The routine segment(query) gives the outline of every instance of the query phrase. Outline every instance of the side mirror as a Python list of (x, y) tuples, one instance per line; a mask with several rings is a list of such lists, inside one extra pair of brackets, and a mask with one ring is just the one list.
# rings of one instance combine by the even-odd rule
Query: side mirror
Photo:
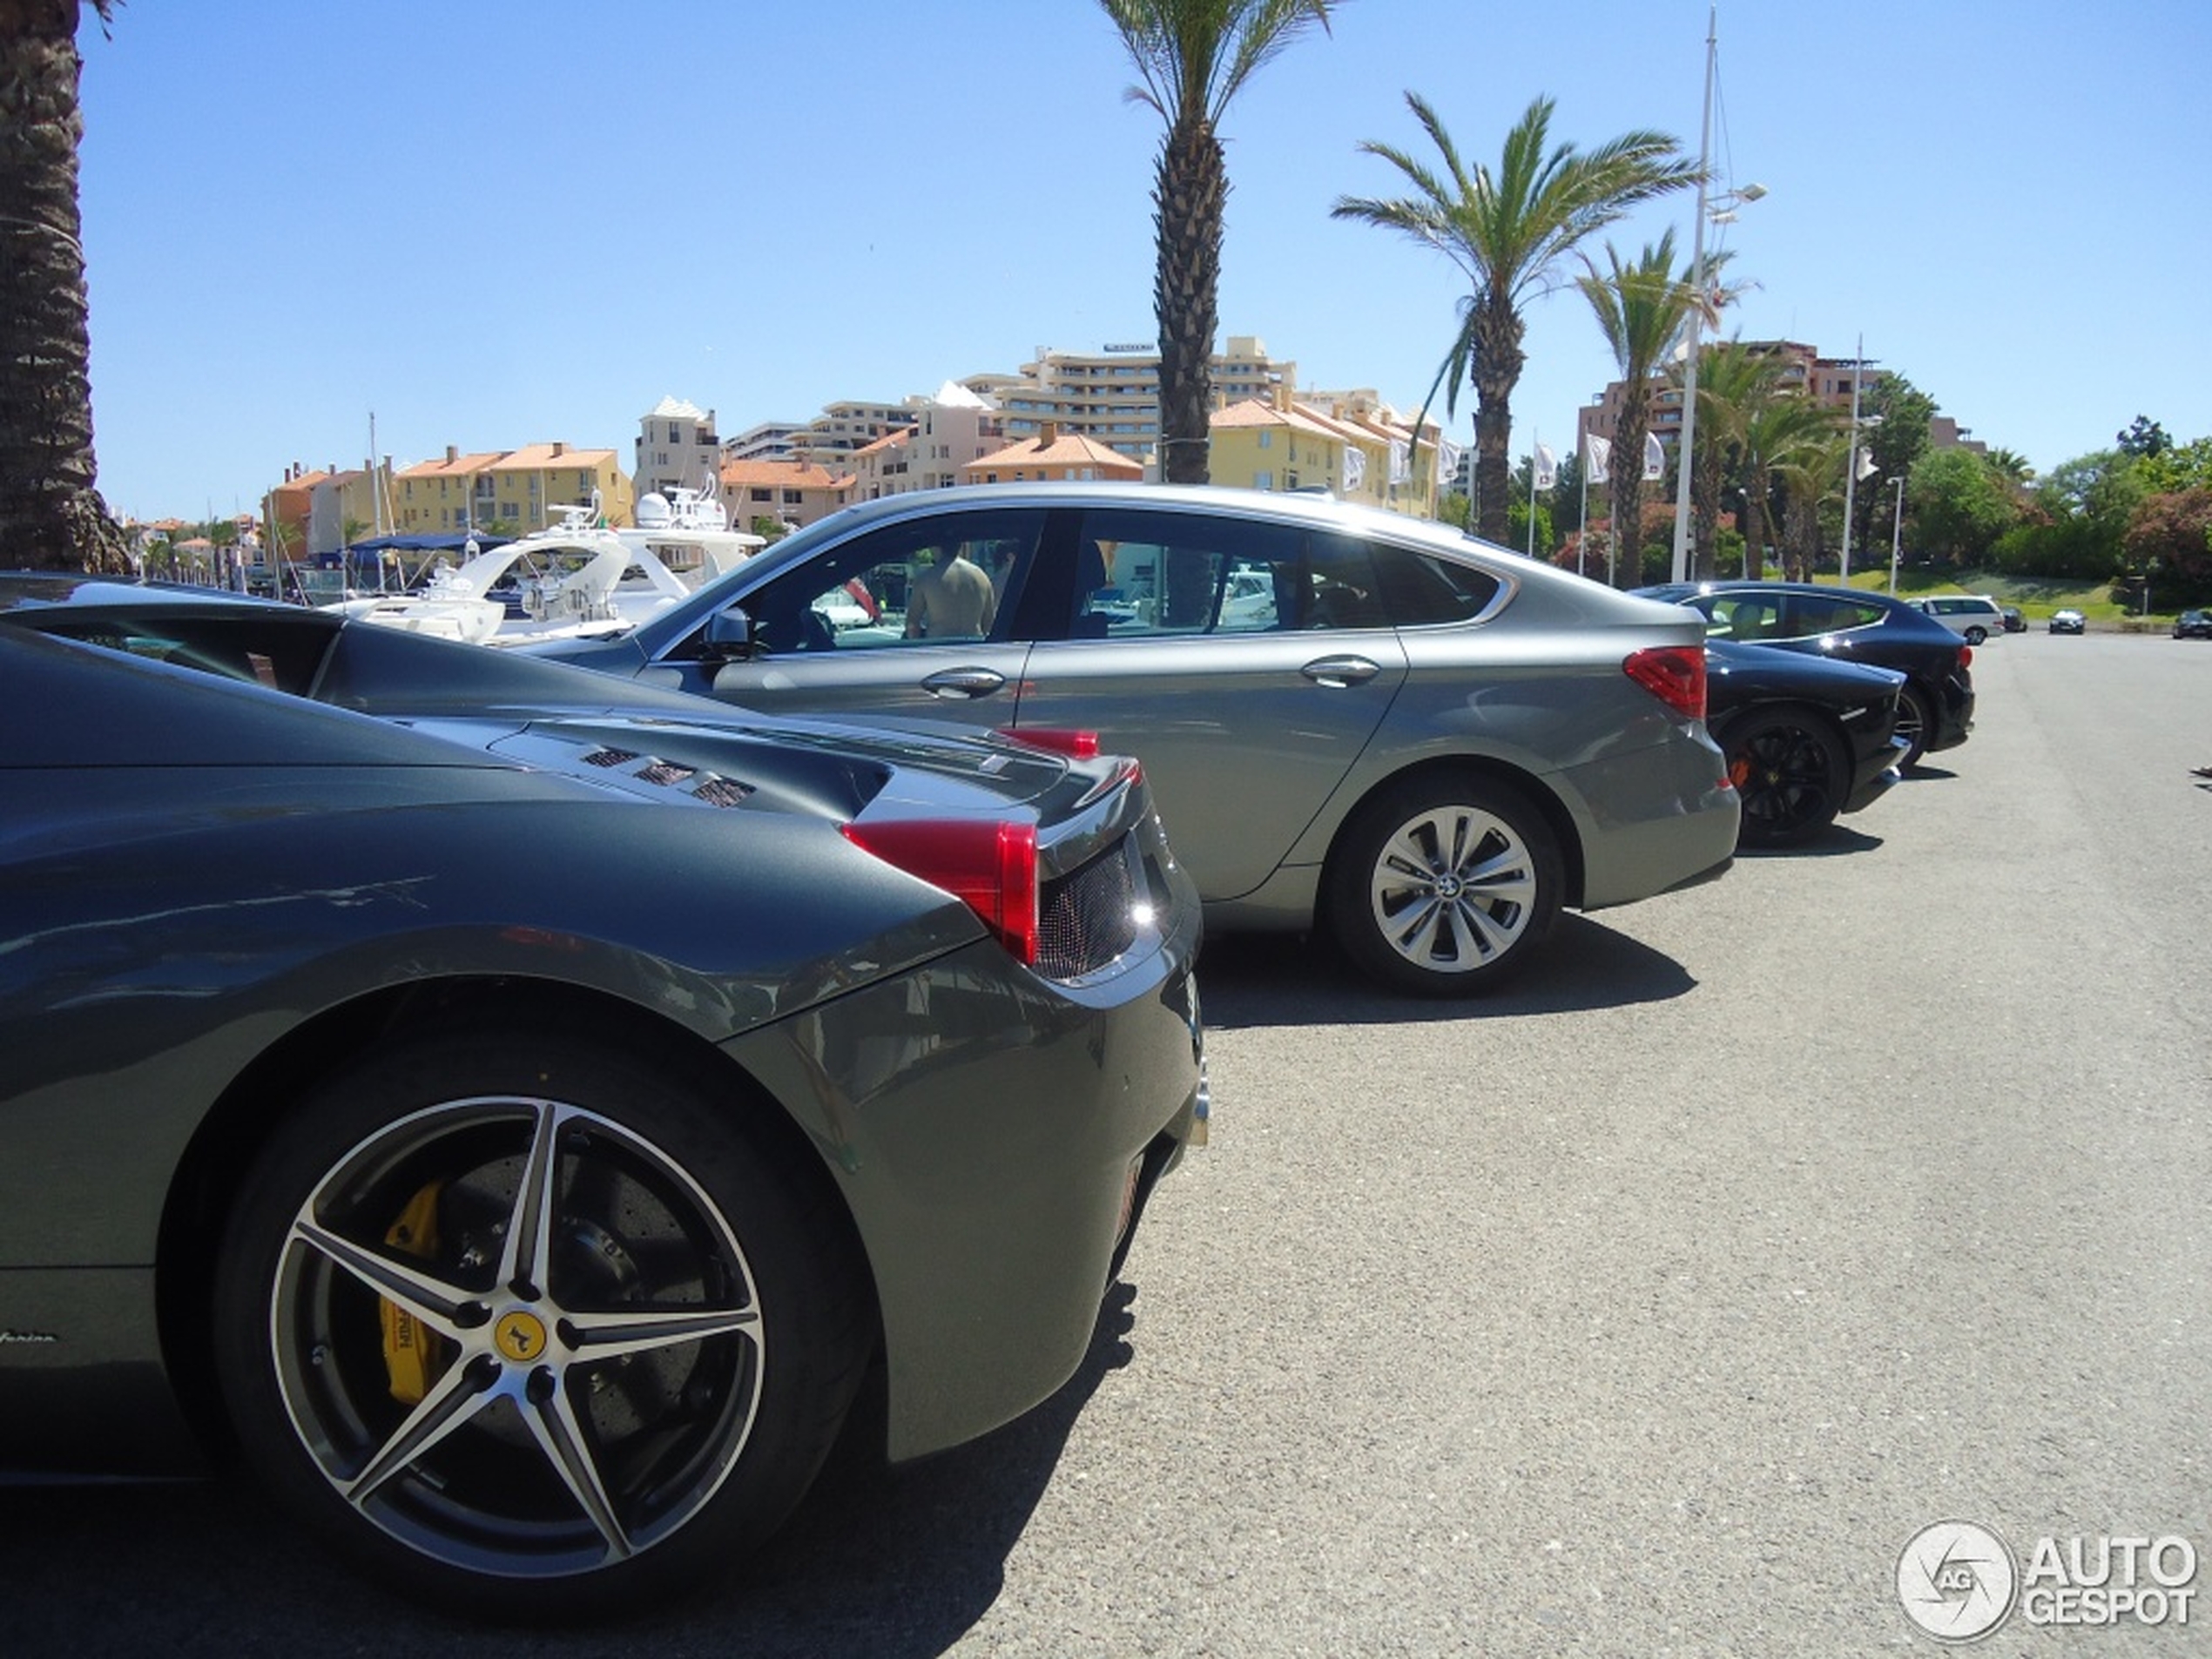
[(753, 629), (748, 612), (734, 605), (715, 613), (707, 621), (703, 637), (703, 659), (709, 666), (718, 666), (732, 660), (749, 660), (755, 653)]

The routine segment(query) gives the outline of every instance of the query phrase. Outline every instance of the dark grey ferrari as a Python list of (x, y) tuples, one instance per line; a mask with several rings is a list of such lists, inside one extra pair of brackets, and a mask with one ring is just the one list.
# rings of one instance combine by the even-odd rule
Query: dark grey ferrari
[(1197, 894), (1171, 857), (1139, 769), (1065, 732), (1036, 743), (754, 717), (596, 674), (224, 596), (20, 575), (0, 583), (0, 1468), (71, 1475), (177, 1474), (240, 1453), (282, 1502), (347, 1558), (410, 1591), (481, 1614), (551, 1618), (621, 1608), (688, 1580), (776, 1527), (811, 1482), (872, 1366), (880, 1366), (889, 1456), (902, 1460), (971, 1439), (1037, 1403), (1072, 1374), (1147, 1194), (1204, 1128)]

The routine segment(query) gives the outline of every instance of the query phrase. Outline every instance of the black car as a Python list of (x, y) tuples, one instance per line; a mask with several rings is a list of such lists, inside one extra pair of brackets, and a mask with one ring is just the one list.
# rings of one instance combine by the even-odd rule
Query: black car
[(1707, 616), (1710, 637), (1894, 670), (1907, 676), (1900, 692), (1897, 731), (1907, 738), (1906, 770), (1919, 764), (1925, 755), (1963, 745), (1971, 732), (1975, 699), (1970, 669), (1974, 650), (1948, 628), (1905, 602), (1865, 590), (1823, 584), (1726, 580), (1665, 584), (1637, 590), (1644, 596), (1689, 605)]
[(2172, 637), (2175, 638), (2201, 638), (2212, 639), (2212, 611), (2193, 609), (2182, 611), (2176, 618), (2172, 627)]
[(185, 1474), (233, 1450), (333, 1552), (408, 1590), (476, 1614), (550, 1619), (639, 1604), (725, 1567), (792, 1511), (859, 1398), (894, 1460), (963, 1443), (1028, 1410), (1074, 1373), (1147, 1195), (1203, 1130), (1206, 1097), (1195, 988), (1199, 900), (1169, 852), (1139, 768), (1067, 733), (1043, 742), (768, 718), (580, 671), (255, 600), (29, 575), (0, 580), (0, 1474), (84, 1477)]
[(1905, 675), (1892, 671), (1716, 641), (1707, 644), (1708, 728), (1723, 750), (1743, 806), (1739, 844), (1749, 848), (1802, 844), (1845, 813), (1857, 812), (1874, 800), (1894, 781), (1909, 745), (1894, 731)]

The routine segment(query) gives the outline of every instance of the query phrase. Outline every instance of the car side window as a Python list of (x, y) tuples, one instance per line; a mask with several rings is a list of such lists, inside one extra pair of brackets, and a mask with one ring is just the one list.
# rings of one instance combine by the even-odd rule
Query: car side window
[(1845, 631), (1878, 623), (1884, 614), (1880, 608), (1841, 596), (1804, 594), (1790, 597), (1784, 620), (1787, 631), (1777, 637), (1799, 638)]
[(1032, 571), (1044, 522), (1042, 510), (979, 509), (920, 516), (856, 536), (754, 590), (739, 603), (752, 620), (755, 644), (771, 654), (868, 650), (1001, 637), (1022, 584)]
[(1476, 566), (1379, 543), (1368, 548), (1382, 595), (1384, 612), (1393, 624), (1406, 626), (1465, 622), (1480, 615), (1494, 601), (1501, 584), (1499, 577)]
[(1709, 637), (1742, 642), (1758, 642), (1789, 637), (1785, 628), (1780, 596), (1723, 593), (1712, 596), (1710, 600)]
[(1204, 514), (1115, 508), (1087, 511), (1077, 531), (1069, 637), (1076, 639), (1284, 632), (1316, 628), (1387, 625), (1375, 572), (1365, 545), (1351, 538), (1313, 533), (1300, 527)]

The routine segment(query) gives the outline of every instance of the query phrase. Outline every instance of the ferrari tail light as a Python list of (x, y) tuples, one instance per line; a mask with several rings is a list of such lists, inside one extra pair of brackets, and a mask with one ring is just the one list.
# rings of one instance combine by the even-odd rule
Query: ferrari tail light
[(873, 855), (961, 899), (1017, 960), (1028, 966), (1035, 961), (1039, 924), (1038, 856), (1035, 826), (1026, 823), (997, 819), (887, 820), (843, 825), (845, 837)]
[(1692, 718), (1703, 719), (1707, 711), (1707, 664), (1703, 647), (1696, 645), (1649, 647), (1632, 653), (1623, 661), (1623, 671), (1668, 705)]
[(1100, 738), (1097, 732), (1076, 729), (1003, 727), (997, 729), (996, 735), (1014, 741), (1078, 759), (1096, 759), (1100, 752)]

